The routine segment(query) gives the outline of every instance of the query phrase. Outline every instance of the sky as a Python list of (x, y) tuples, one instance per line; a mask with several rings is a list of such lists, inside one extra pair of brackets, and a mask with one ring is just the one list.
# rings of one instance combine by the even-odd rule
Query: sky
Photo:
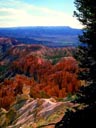
[(0, 27), (11, 27), (28, 26), (69, 26), (73, 28), (82, 28), (82, 26), (76, 18), (77, 17), (73, 17), (73, 11), (77, 9), (75, 7), (74, 4), (74, 0), (0, 0)]

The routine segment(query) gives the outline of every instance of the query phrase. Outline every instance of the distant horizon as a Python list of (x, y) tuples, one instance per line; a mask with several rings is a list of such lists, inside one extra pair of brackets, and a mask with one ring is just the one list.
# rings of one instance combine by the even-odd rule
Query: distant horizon
[(75, 29), (83, 29), (81, 28), (76, 28), (69, 26), (15, 26), (9, 27), (11, 26), (7, 27), (1, 27), (0, 25), (0, 29), (6, 28), (4, 29), (11, 28), (29, 28), (34, 27), (32, 28), (37, 27), (62, 27)]
[(54, 0), (35, 0), (0, 0), (0, 28), (3, 27), (18, 27), (27, 26), (69, 26), (73, 28), (82, 28), (82, 26), (78, 20), (77, 21), (76, 17), (73, 17), (73, 11), (77, 9), (75, 8), (74, 4), (74, 0), (66, 1), (62, 0), (58, 1)]

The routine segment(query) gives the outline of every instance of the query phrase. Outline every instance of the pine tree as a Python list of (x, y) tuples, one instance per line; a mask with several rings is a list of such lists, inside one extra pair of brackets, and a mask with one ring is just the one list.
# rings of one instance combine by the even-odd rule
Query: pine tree
[(90, 82), (96, 82), (96, 4), (95, 0), (75, 0), (75, 4), (78, 11), (77, 12), (75, 11), (74, 13), (75, 15), (78, 19), (84, 26), (83, 33), (83, 35), (79, 36), (79, 40), (82, 42), (82, 46), (80, 46), (78, 50), (78, 54), (76, 55), (78, 55), (77, 59), (79, 60), (80, 64), (79, 63), (80, 68), (83, 68), (83, 72), (80, 72), (79, 77), (82, 79), (86, 80)]
[(77, 94), (78, 99), (72, 102), (78, 103), (83, 106), (82, 108), (76, 107), (73, 109), (76, 111), (69, 110), (67, 111), (61, 121), (56, 124), (55, 128), (91, 128), (96, 127), (96, 1), (94, 0), (75, 0), (75, 2), (74, 2), (77, 9), (74, 13), (78, 20), (84, 25), (83, 33), (80, 37), (79, 35), (79, 39), (82, 44), (78, 49), (78, 53), (76, 58), (77, 58), (79, 62), (79, 66), (81, 70), (79, 73), (79, 78), (87, 81), (87, 83), (86, 87), (81, 87)]

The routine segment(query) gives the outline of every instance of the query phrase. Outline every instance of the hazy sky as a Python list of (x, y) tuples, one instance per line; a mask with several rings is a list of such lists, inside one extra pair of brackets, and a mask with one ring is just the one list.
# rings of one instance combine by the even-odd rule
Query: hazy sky
[(76, 28), (81, 28), (81, 26), (79, 22), (73, 16), (73, 12), (75, 9), (74, 4), (74, 0), (0, 0), (0, 27), (5, 27), (22, 26), (68, 26)]

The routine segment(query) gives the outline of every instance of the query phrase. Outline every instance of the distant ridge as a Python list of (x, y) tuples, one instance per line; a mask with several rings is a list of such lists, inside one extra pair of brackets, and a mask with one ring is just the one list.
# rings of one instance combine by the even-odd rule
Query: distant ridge
[(26, 44), (40, 44), (51, 47), (57, 47), (74, 46), (78, 46), (79, 41), (78, 38), (78, 34), (79, 36), (82, 32), (82, 30), (80, 29), (72, 28), (68, 26), (33, 26), (35, 27), (30, 26), (28, 27), (18, 27), (4, 28), (0, 28), (0, 37), (5, 37), (17, 39), (19, 41)]

